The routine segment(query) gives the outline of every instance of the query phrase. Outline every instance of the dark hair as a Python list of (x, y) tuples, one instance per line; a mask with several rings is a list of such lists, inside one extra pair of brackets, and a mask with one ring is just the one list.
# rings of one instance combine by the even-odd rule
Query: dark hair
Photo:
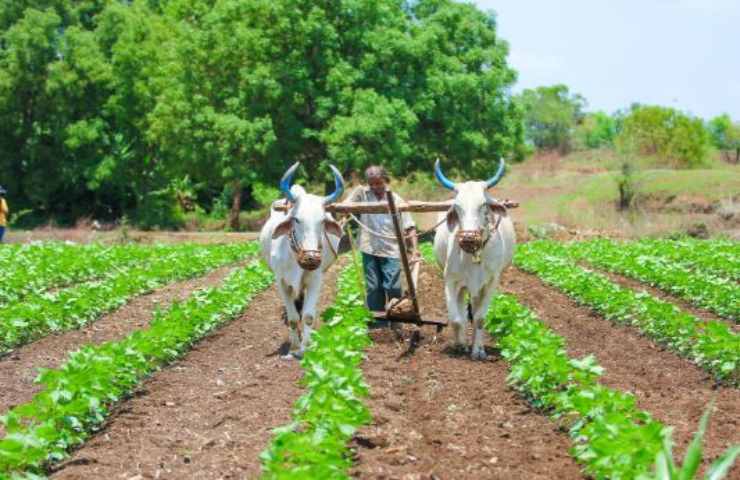
[(376, 178), (381, 177), (384, 181), (389, 182), (390, 178), (386, 170), (382, 166), (376, 165), (370, 165), (365, 171), (365, 179), (368, 180), (371, 178)]
[(2, 186), (0, 186), (0, 196), (5, 196), (7, 192), (5, 188)]

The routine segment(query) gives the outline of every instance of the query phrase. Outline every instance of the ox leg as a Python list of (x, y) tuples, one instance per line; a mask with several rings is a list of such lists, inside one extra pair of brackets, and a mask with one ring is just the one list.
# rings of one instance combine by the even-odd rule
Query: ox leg
[(445, 294), (449, 321), (453, 328), (453, 348), (460, 349), (465, 349), (466, 338), (465, 325), (466, 314), (464, 290), (456, 285), (449, 283), (445, 283)]
[(478, 296), (471, 299), (473, 314), (473, 342), (471, 354), (471, 358), (475, 360), (485, 360), (487, 356), (484, 345), (485, 334), (483, 327), (483, 322), (491, 302), (497, 291), (499, 282), (494, 280), (485, 286)]
[(316, 312), (318, 301), (320, 296), (321, 280), (320, 271), (315, 271), (310, 273), (310, 277), (307, 282), (302, 312), (302, 336), (299, 354), (301, 358), (306, 349), (310, 346), (311, 336), (314, 326), (314, 322), (316, 318)]
[(290, 352), (286, 357), (287, 358), (291, 357), (291, 353), (296, 352), (300, 349), (300, 339), (298, 333), (298, 323), (300, 315), (297, 309), (289, 287), (285, 286), (282, 282), (278, 282), (277, 289), (285, 308), (287, 316), (287, 321), (289, 330)]

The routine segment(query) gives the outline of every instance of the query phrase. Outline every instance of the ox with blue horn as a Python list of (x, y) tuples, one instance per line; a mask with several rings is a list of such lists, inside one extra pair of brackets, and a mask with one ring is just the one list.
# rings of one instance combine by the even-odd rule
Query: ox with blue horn
[[(291, 184), (293, 177), (301, 163), (297, 162), (284, 173), (279, 185), (289, 207), (283, 212), (272, 208), (270, 217), (261, 230), (260, 237), (263, 257), (275, 275), (277, 289), (285, 307), (289, 329), (290, 349), (289, 357), (302, 357), (318, 317), (316, 310), (322, 282), (322, 274), (336, 261), (339, 242), (342, 235), (342, 228), (324, 208), (340, 198), (344, 190), (344, 182), (340, 173), (334, 166), (330, 165), (335, 181), (335, 190), (331, 195), (319, 196), (307, 193), (303, 187)], [(299, 321), (303, 327), (299, 335)]]
[(435, 231), (434, 248), (436, 259), (444, 272), (445, 292), (449, 320), (453, 327), (454, 343), (456, 348), (467, 348), (465, 321), (467, 316), (466, 293), (469, 297), (469, 308), (474, 326), (471, 353), (472, 359), (485, 360), (483, 322), (491, 302), (498, 293), (501, 274), (512, 262), (516, 239), (513, 223), (503, 203), (494, 198), (488, 191), (500, 181), (505, 171), (505, 162), (501, 158), (496, 173), (486, 181), (453, 182), (443, 174), (439, 158), (435, 164), (435, 176), (442, 186), (456, 193), (450, 209)]

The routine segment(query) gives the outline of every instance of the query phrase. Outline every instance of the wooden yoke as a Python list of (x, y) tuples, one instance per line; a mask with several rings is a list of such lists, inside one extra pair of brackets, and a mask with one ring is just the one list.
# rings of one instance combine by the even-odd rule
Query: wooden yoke
[[(327, 212), (335, 214), (385, 214), (390, 213), (389, 202), (343, 202), (328, 205), (324, 208)], [(397, 212), (444, 212), (450, 209), (453, 204), (453, 200), (435, 202), (429, 201), (408, 201), (395, 205)], [(508, 209), (519, 207), (519, 203), (508, 199), (501, 202), (504, 207)], [(283, 201), (273, 203), (273, 209), (279, 211), (287, 211), (286, 205)]]

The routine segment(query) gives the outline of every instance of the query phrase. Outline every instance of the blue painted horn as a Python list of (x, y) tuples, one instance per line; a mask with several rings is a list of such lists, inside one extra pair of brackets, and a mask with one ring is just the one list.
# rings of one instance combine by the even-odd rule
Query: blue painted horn
[(329, 195), (324, 198), (324, 204), (326, 205), (335, 202), (342, 194), (344, 190), (344, 182), (341, 174), (337, 168), (333, 165), (330, 165), (330, 169), (331, 169), (334, 175), (335, 185), (335, 191)]
[(490, 188), (497, 184), (501, 179), (504, 173), (505, 169), (505, 163), (503, 157), (500, 157), (499, 167), (495, 175), (487, 180), (486, 184), (486, 188)]
[(446, 188), (451, 190), (455, 190), (455, 183), (451, 181), (442, 173), (441, 166), (439, 158), (435, 161), (435, 176), (439, 182)]
[(300, 165), (300, 162), (296, 162), (285, 172), (280, 181), (279, 186), (280, 190), (284, 193), (288, 201), (295, 203), (295, 198), (290, 191), (292, 180), (293, 175)]

